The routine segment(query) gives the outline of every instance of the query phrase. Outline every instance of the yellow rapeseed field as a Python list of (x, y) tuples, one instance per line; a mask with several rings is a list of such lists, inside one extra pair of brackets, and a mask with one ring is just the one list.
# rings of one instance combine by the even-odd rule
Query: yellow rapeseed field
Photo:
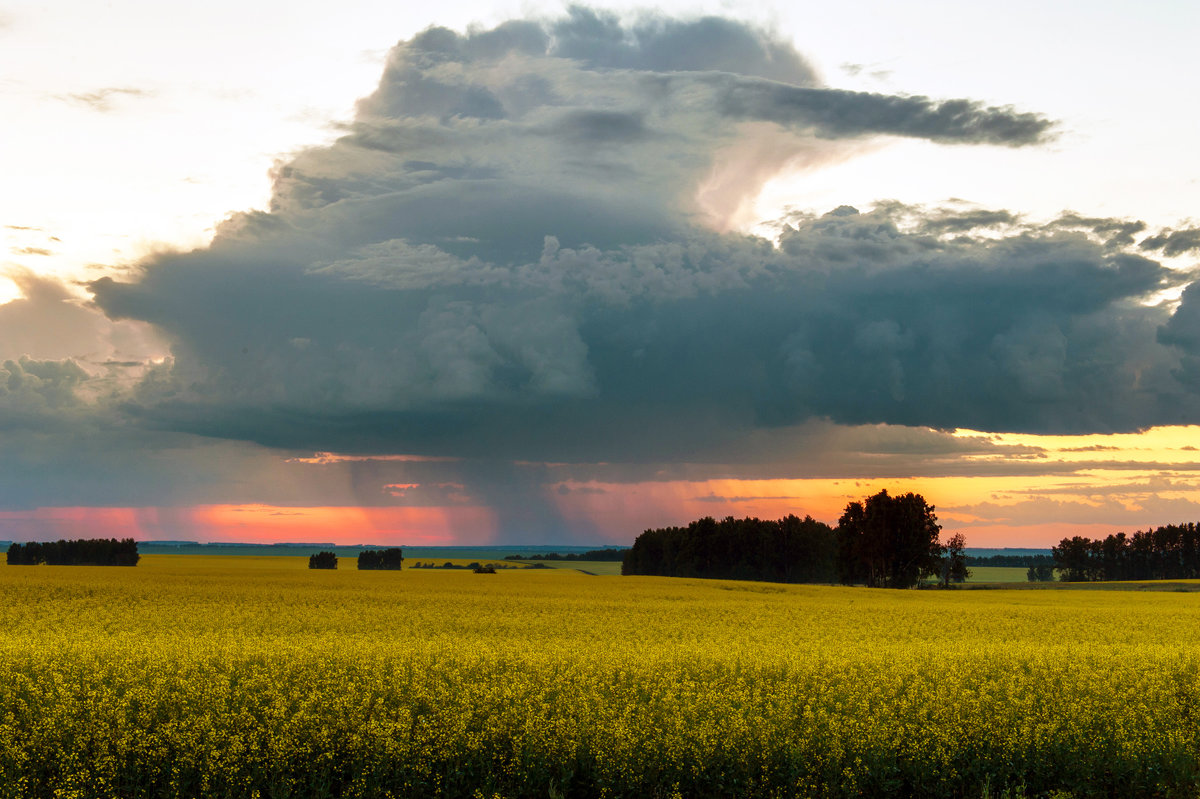
[(596, 577), (566, 570), (357, 572), (346, 559), (339, 571), (308, 571), (304, 559), (146, 556), (138, 567), (0, 567), (0, 797), (542, 797), (767, 796), (1196, 795), (1200, 780), (1200, 594), (1118, 591), (897, 591), (639, 577)]

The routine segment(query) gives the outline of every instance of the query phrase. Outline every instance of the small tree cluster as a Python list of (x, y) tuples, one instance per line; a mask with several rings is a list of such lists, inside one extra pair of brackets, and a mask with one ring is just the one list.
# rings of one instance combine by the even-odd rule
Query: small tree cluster
[(122, 539), (93, 539), (61, 540), (53, 542), (31, 542), (23, 544), (12, 543), (7, 552), (7, 565), (90, 565), (113, 566), (136, 566), (140, 558), (135, 539)]
[(336, 553), (328, 551), (322, 551), (310, 556), (308, 569), (336, 569), (338, 564), (338, 558)]
[(364, 550), (359, 553), (356, 567), (360, 570), (401, 570), (403, 560), (401, 548), (389, 548), (382, 550)]

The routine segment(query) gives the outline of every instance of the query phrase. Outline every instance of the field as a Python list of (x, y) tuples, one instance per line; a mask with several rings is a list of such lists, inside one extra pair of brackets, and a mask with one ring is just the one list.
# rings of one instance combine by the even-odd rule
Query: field
[(465, 571), (309, 571), (301, 558), (146, 556), (139, 567), (0, 567), (0, 797), (316, 797), (325, 796), (600, 797), (808, 796), (1197, 795), (1200, 774), (1200, 594), (1115, 591), (900, 591), (585, 575), (578, 570), (545, 569), (478, 575)]
[(971, 575), (968, 579), (967, 583), (1000, 583), (1027, 582), (1027, 568), (976, 566), (970, 568)]

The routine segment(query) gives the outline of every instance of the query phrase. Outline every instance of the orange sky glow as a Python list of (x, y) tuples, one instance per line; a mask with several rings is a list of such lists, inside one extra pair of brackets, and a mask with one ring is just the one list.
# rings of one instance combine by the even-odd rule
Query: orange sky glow
[[(1044, 473), (935, 476), (892, 479), (854, 478), (676, 480), (625, 482), (562, 480), (544, 485), (544, 498), (557, 512), (579, 541), (564, 535), (559, 543), (628, 544), (646, 528), (679, 525), (704, 516), (778, 518), (794, 512), (834, 524), (847, 504), (886, 489), (891, 493), (917, 492), (934, 505), (945, 535), (963, 531), (971, 547), (1049, 547), (1068, 535), (1099, 536), (1195, 519), (1200, 515), (1200, 492), (1192, 477), (1200, 463), (1200, 427), (1154, 429), (1138, 434), (1099, 436), (990, 435), (997, 444), (1036, 447)], [(503, 544), (496, 513), (461, 485), (431, 482), (427, 487), (450, 487), (445, 504), (360, 507), (253, 504), (216, 504), (187, 507), (63, 507), (0, 511), (0, 520), (14, 539), (94, 536), (234, 542), (310, 542), (392, 544), (427, 546)], [(289, 460), (333, 468), (365, 459), (321, 453), (310, 459)], [(381, 485), (388, 495), (402, 498), (420, 483)], [(409, 456), (384, 456), (370, 460), (410, 460)], [(984, 435), (962, 430), (957, 436)]]

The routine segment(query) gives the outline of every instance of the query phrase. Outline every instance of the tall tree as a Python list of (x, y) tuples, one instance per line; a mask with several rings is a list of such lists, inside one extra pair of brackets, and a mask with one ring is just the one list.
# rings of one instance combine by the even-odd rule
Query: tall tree
[(933, 508), (920, 495), (912, 493), (892, 497), (884, 490), (862, 502), (850, 502), (839, 522), (837, 530), (838, 544), (838, 570), (843, 583), (862, 582), (871, 587), (910, 588), (921, 580), (939, 574), (942, 547), (939, 542), (940, 529)]
[(968, 567), (965, 552), (966, 541), (962, 533), (957, 533), (948, 540), (944, 548), (944, 555), (942, 565), (942, 581), (944, 587), (949, 587), (951, 582), (962, 583), (969, 577), (971, 573)]

